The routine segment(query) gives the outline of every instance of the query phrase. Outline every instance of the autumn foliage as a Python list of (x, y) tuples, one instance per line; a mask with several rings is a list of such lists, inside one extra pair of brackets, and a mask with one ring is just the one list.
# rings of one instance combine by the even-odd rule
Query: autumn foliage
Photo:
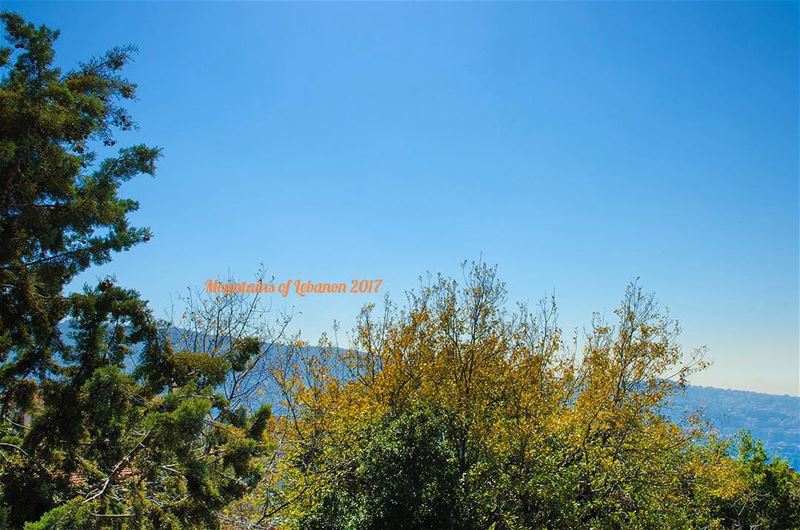
[[(475, 263), (467, 268), (463, 284), (441, 276), (427, 279), (418, 290), (409, 294), (407, 307), (398, 310), (390, 301), (380, 315), (369, 305), (360, 314), (350, 349), (336, 348), (325, 337), (317, 348), (297, 341), (273, 368), (283, 412), (271, 436), (281, 452), (275, 474), (234, 511), (245, 519), (282, 528), (509, 528), (749, 528), (742, 505), (754, 483), (743, 471), (752, 461), (728, 457), (729, 443), (718, 440), (698, 416), (679, 428), (661, 413), (674, 392), (679, 392), (691, 373), (704, 367), (701, 350), (685, 355), (676, 342), (679, 329), (636, 284), (630, 285), (610, 322), (596, 316), (586, 335), (564, 340), (553, 300), (543, 300), (534, 312), (523, 306), (508, 312), (505, 288), (493, 268)], [(798, 475), (782, 471), (782, 493), (771, 496), (787, 510), (760, 516), (768, 528), (794, 528), (797, 524)]]

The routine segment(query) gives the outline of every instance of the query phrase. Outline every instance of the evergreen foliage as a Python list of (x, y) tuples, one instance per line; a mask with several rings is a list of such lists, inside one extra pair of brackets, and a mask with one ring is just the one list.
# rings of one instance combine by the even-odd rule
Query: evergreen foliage
[[(120, 184), (140, 174), (154, 175), (159, 149), (142, 145), (125, 147), (101, 161), (91, 147), (100, 144), (109, 152), (115, 144), (114, 133), (135, 126), (122, 103), (135, 97), (135, 86), (120, 74), (135, 48), (117, 48), (66, 73), (54, 65), (53, 44), (59, 32), (30, 24), (14, 13), (1, 13), (10, 47), (0, 50), (0, 65), (4, 73), (0, 87), (0, 415), (0, 503), (4, 527), (37, 529), (144, 528), (218, 528), (220, 509), (252, 488), (262, 476), (259, 458), (269, 450), (263, 434), (270, 417), (268, 406), (251, 412), (241, 406), (234, 408), (217, 389), (229, 374), (241, 371), (260, 346), (247, 336), (235, 344), (236, 352), (219, 355), (174, 350), (168, 336), (135, 291), (119, 288), (110, 277), (78, 294), (66, 295), (63, 287), (89, 266), (108, 262), (112, 255), (149, 239), (149, 230), (129, 225), (129, 214), (138, 208), (136, 202), (119, 195)], [(69, 340), (65, 340), (63, 322), (69, 322)]]

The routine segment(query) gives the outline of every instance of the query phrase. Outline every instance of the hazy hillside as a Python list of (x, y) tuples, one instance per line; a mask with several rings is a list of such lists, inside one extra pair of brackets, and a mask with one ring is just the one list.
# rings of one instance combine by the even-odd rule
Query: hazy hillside
[(711, 421), (716, 429), (724, 436), (732, 436), (742, 429), (749, 430), (755, 438), (762, 440), (768, 453), (772, 455), (778, 455), (788, 460), (794, 469), (800, 469), (800, 397), (765, 394), (752, 392), (696, 386), (689, 386), (683, 394), (675, 397), (668, 414), (674, 421), (679, 422), (692, 412), (700, 412), (707, 419)]
[[(683, 393), (678, 393), (664, 413), (679, 425), (691, 414), (700, 413), (724, 437), (733, 437), (741, 430), (748, 430), (757, 439), (762, 441), (768, 454), (785, 458), (794, 469), (800, 469), (800, 397), (786, 396), (700, 386), (688, 386)], [(171, 338), (177, 344), (181, 344), (181, 337), (186, 331), (177, 328), (170, 331)], [(270, 395), (275, 395), (274, 401), (280, 399), (270, 388), (263, 395), (266, 400), (271, 401)], [(69, 328), (65, 323), (62, 328), (66, 336)], [(273, 410), (280, 411), (280, 407), (276, 405)], [(277, 345), (279, 351), (283, 346)]]

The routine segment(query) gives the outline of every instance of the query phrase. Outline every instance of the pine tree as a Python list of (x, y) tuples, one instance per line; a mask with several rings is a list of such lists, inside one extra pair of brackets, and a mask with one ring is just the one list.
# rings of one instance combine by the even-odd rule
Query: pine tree
[(199, 353), (173, 347), (168, 330), (156, 320), (135, 291), (121, 288), (110, 278), (77, 294), (65, 294), (65, 286), (84, 270), (149, 239), (149, 230), (130, 226), (129, 215), (139, 204), (119, 195), (120, 184), (140, 174), (154, 175), (160, 149), (143, 145), (120, 148), (114, 156), (99, 161), (96, 148), (113, 149), (116, 133), (136, 127), (123, 104), (134, 98), (136, 86), (120, 74), (136, 48), (116, 48), (65, 73), (55, 65), (53, 45), (59, 33), (44, 26), (36, 27), (12, 12), (0, 14), (10, 46), (0, 50), (0, 208), (0, 528), (218, 528), (220, 509), (256, 485), (262, 474), (257, 458), (269, 449), (262, 436), (271, 415), (267, 405), (252, 411), (241, 404), (232, 404), (219, 389), (261, 351), (261, 344), (250, 336), (229, 340), (225, 352)]

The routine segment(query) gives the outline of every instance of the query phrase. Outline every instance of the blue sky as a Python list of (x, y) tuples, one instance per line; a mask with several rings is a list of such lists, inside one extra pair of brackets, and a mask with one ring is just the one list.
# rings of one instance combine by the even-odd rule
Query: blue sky
[[(153, 241), (81, 276), (81, 283), (112, 272), (122, 284), (137, 288), (161, 316), (177, 291), (229, 273), (247, 280), (263, 262), (278, 279), (298, 278), (321, 282), (379, 277), (397, 298), (427, 270), (459, 275), (461, 260), (480, 258), (498, 265), (513, 300), (531, 301), (554, 291), (561, 308), (561, 323), (568, 329), (588, 325), (593, 311), (610, 314), (628, 281), (638, 277), (682, 323), (685, 348), (707, 345), (715, 365), (693, 380), (698, 384), (799, 395), (798, 312), (798, 3), (435, 3), (19, 3), (5, 1), (3, 6), (63, 31), (57, 46), (59, 62), (68, 66), (117, 44), (136, 43), (141, 51), (126, 73), (139, 84), (139, 100), (131, 108), (141, 130), (121, 137), (122, 144), (144, 141), (164, 148), (157, 178), (140, 177), (124, 189), (142, 205), (134, 220), (154, 230)], [(360, 304), (382, 298), (364, 295), (275, 299), (302, 312), (294, 323), (312, 341), (337, 318), (348, 329)]]

